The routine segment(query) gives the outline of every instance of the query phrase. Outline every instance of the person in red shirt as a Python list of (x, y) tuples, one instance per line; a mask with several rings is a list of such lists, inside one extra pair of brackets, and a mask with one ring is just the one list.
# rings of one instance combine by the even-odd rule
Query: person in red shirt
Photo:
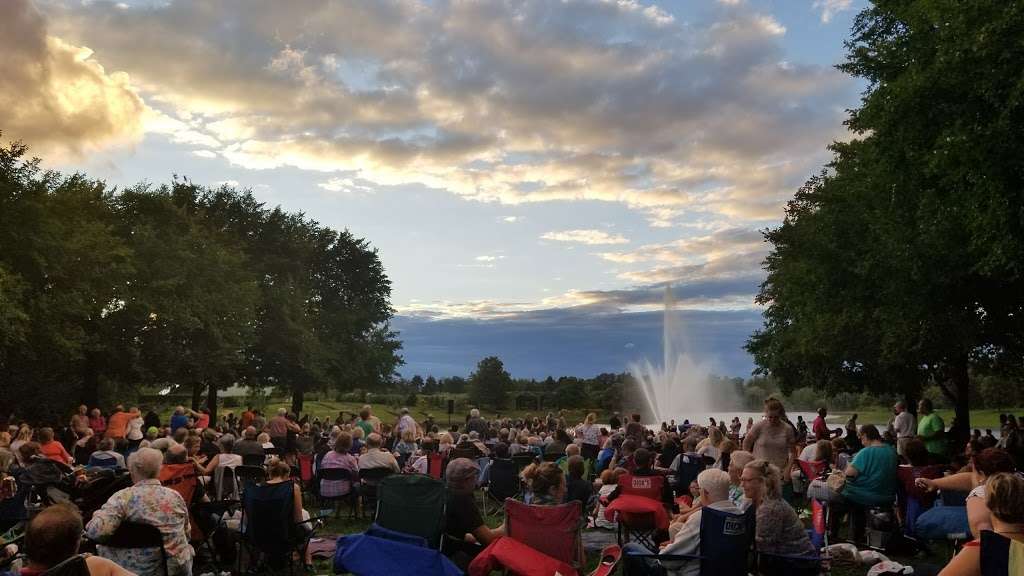
[(252, 425), (255, 417), (251, 405), (241, 414), (240, 421), (240, 429), (244, 430), (245, 429)]
[(831, 440), (831, 433), (826, 424), (827, 409), (824, 407), (820, 407), (817, 412), (818, 414), (812, 425), (812, 431), (814, 434), (816, 440)]
[(105, 437), (117, 440), (125, 438), (129, 422), (140, 415), (137, 409), (133, 408), (132, 412), (125, 412), (123, 405), (117, 405), (113, 413), (108, 417)]
[(54, 441), (54, 430), (49, 427), (45, 427), (38, 430), (39, 444), (39, 450), (41, 455), (49, 459), (57, 461), (69, 466), (73, 464), (73, 459), (60, 442)]

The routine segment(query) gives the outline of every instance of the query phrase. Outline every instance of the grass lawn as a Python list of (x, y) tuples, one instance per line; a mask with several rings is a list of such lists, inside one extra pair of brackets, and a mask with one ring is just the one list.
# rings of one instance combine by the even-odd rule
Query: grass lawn
[[(1002, 413), (1024, 414), (1024, 407), (1015, 408), (971, 410), (971, 427), (980, 429), (983, 433), (986, 428), (992, 429), (998, 435), (999, 425), (998, 415)], [(887, 423), (892, 416), (891, 410), (884, 408), (873, 408), (856, 411), (859, 423)], [(844, 423), (854, 411), (849, 411), (830, 415), (829, 422)], [(952, 409), (941, 409), (936, 410), (948, 427), (951, 424), (954, 414)]]

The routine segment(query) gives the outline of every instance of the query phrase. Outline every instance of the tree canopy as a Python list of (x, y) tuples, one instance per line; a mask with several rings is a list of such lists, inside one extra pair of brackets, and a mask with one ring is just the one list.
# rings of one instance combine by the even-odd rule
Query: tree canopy
[(928, 383), (935, 383), (954, 404), (960, 432), (969, 425), (969, 391), (972, 371), (1009, 371), (1021, 367), (1022, 307), (1024, 303), (1024, 158), (1020, 154), (1024, 113), (1024, 5), (993, 0), (965, 3), (948, 0), (878, 0), (857, 16), (841, 69), (868, 82), (861, 104), (849, 117), (850, 140), (833, 144), (834, 159), (825, 171), (809, 180), (788, 204), (783, 224), (765, 233), (773, 249), (763, 264), (768, 274), (756, 301), (766, 306), (764, 327), (753, 335), (747, 345), (761, 372), (773, 375), (786, 392), (806, 385), (831, 390), (898, 391), (913, 400)]
[(143, 385), (182, 387), (193, 392), (193, 407), (197, 409), (204, 391), (211, 411), (216, 411), (216, 391), (234, 384), (273, 386), (292, 396), (294, 410), (301, 410), (305, 391), (381, 385), (391, 381), (400, 362), (398, 335), (391, 330), (390, 283), (375, 250), (364, 240), (323, 226), (303, 215), (265, 207), (248, 192), (228, 187), (209, 189), (178, 178), (164, 186), (139, 185), (118, 191), (80, 174), (66, 175), (41, 169), (38, 160), (28, 159), (26, 146), (16, 143), (0, 150), (0, 382), (0, 405), (27, 418), (53, 418), (80, 401), (92, 405)]

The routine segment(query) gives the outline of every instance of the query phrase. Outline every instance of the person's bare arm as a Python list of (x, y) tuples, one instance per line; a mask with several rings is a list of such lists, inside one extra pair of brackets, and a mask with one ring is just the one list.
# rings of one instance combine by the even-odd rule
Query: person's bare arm
[(485, 524), (476, 528), (471, 534), (475, 541), (484, 546), (486, 546), (496, 539), (505, 535), (505, 528), (504, 524), (496, 528), (492, 529)]
[(294, 517), (294, 521), (299, 524), (303, 520), (302, 516), (303, 509), (302, 502), (302, 494), (301, 489), (297, 484), (293, 484)]
[(135, 573), (125, 569), (111, 560), (97, 556), (91, 555), (86, 557), (86, 563), (90, 576), (136, 576)]
[(926, 488), (930, 491), (939, 490), (943, 490), (967, 492), (973, 489), (973, 477), (971, 473), (966, 472), (963, 472), (936, 479), (917, 478), (916, 482), (917, 484)]
[(945, 567), (939, 574), (939, 576), (981, 576), (980, 563), (980, 547), (970, 546), (965, 546)]
[(992, 526), (991, 513), (986, 504), (985, 499), (978, 497), (967, 498), (966, 507), (969, 527), (972, 535), (976, 538), (980, 538), (981, 530), (993, 530)]
[(859, 470), (851, 463), (847, 465), (847, 466), (844, 472), (845, 476), (852, 478), (856, 478), (859, 474)]

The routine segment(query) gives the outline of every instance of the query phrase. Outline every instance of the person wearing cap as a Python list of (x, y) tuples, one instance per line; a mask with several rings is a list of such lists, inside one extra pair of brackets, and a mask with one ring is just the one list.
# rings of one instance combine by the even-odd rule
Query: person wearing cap
[(467, 458), (457, 458), (448, 463), (445, 472), (448, 494), (445, 529), (453, 545), (446, 547), (446, 554), (450, 556), (456, 564), (465, 565), (492, 541), (505, 534), (504, 525), (492, 529), (487, 526), (477, 506), (474, 493), (480, 470), (476, 462)]

